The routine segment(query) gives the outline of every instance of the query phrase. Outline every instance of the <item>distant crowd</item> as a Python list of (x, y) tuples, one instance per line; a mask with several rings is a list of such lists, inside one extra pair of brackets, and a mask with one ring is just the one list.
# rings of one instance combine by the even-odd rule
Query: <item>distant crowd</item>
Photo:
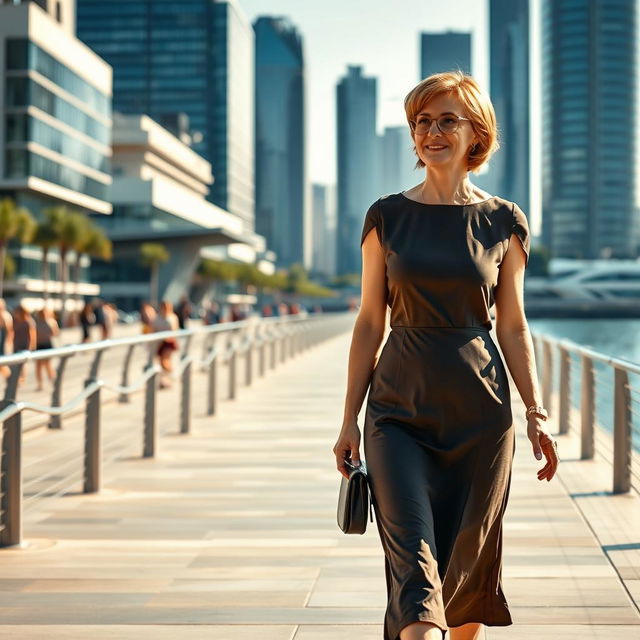
[[(142, 334), (186, 329), (190, 320), (200, 318), (205, 325), (239, 321), (258, 314), (252, 305), (236, 303), (227, 305), (225, 309), (216, 301), (205, 302), (197, 313), (188, 297), (183, 295), (176, 306), (167, 300), (162, 300), (157, 307), (146, 301), (142, 303), (139, 313)], [(4, 300), (0, 297), (0, 356), (25, 350), (41, 350), (54, 348), (54, 338), (60, 335), (60, 325), (53, 309), (46, 304), (40, 309), (32, 313), (21, 302), (9, 312)], [(79, 327), (81, 331), (80, 342), (85, 343), (92, 341), (94, 327), (99, 330), (98, 340), (105, 340), (113, 337), (113, 331), (120, 318), (120, 314), (115, 304), (96, 297), (91, 302), (85, 302), (81, 310), (69, 314), (65, 321), (65, 327)], [(168, 337), (158, 345), (157, 354), (162, 371), (159, 387), (164, 388), (171, 385), (172, 360), (171, 356), (178, 348), (177, 339)], [(260, 311), (262, 317), (293, 315), (307, 312), (301, 304), (280, 302), (275, 304), (264, 304)], [(36, 390), (42, 390), (44, 373), (51, 384), (56, 377), (50, 358), (35, 360)], [(6, 379), (10, 372), (9, 367), (2, 366), (0, 372)], [(23, 366), (19, 382), (24, 382), (27, 368)]]

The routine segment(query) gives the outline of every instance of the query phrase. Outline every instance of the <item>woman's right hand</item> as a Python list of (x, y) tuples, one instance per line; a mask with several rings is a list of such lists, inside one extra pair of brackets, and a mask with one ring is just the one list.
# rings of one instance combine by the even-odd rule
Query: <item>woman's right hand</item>
[(358, 467), (360, 463), (359, 449), (361, 437), (360, 430), (356, 422), (342, 427), (339, 437), (333, 448), (333, 451), (336, 457), (337, 469), (344, 477), (348, 479), (348, 473), (345, 463), (345, 459), (350, 459), (351, 464)]

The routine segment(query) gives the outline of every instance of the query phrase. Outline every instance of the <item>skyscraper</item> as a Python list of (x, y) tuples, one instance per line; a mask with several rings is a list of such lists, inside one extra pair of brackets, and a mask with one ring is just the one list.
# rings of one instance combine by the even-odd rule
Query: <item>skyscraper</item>
[(637, 5), (635, 0), (600, 1), (544, 0), (542, 8), (542, 68), (543, 88), (542, 193), (543, 239), (554, 257), (569, 257), (587, 259), (610, 257), (635, 257), (632, 235), (636, 160), (634, 153), (637, 138), (638, 108), (636, 93), (638, 28)]
[(408, 125), (399, 126), (385, 127), (383, 134), (379, 138), (379, 152), (380, 175), (378, 184), (381, 194), (395, 193), (399, 191), (408, 189), (425, 179), (425, 168), (415, 169), (415, 165), (418, 159), (413, 150), (413, 143), (410, 130)]
[(78, 36), (114, 67), (114, 111), (132, 114), (143, 113), (166, 125), (177, 112), (187, 113), (193, 133), (193, 149), (211, 163), (215, 179), (208, 196), (210, 201), (240, 217), (248, 231), (252, 231), (254, 223), (254, 88), (253, 84), (254, 40), (253, 30), (237, 0), (137, 0), (133, 2), (126, 0), (78, 0)]
[(290, 21), (282, 17), (260, 17), (254, 22), (255, 38), (255, 124), (256, 142), (255, 165), (256, 191), (256, 231), (267, 238), (268, 246), (277, 253), (277, 266), (287, 267), (294, 263), (309, 264), (311, 257), (304, 254), (304, 230), (309, 223), (305, 203), (305, 121), (304, 104), (305, 74), (302, 38)]
[(420, 53), (421, 67), (421, 80), (435, 73), (459, 69), (465, 73), (471, 73), (471, 33), (448, 31), (444, 33), (421, 33), (421, 49)]
[(361, 66), (348, 66), (347, 73), (337, 84), (337, 269), (339, 275), (359, 272), (361, 268), (361, 254), (359, 244), (363, 218), (369, 206), (381, 195), (377, 179), (379, 172), (378, 140), (376, 130), (377, 104), (377, 79), (363, 75)]
[(517, 203), (524, 211), (529, 212), (529, 160), (530, 148), (529, 137), (530, 125), (529, 102), (529, 0), (489, 0), (490, 96), (495, 109), (499, 132), (499, 139), (501, 147), (490, 160), (490, 179), (494, 193)]

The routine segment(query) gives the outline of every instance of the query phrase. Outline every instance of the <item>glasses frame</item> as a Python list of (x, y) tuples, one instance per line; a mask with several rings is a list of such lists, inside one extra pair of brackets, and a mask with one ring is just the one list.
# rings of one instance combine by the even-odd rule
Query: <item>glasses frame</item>
[[(440, 116), (437, 118), (425, 118), (428, 122), (427, 128), (424, 134), (417, 134), (419, 135), (423, 135), (430, 132), (432, 123), (435, 119), (438, 130), (444, 135), (449, 135), (456, 132), (459, 127), (459, 122), (462, 120), (466, 121), (471, 122), (471, 120), (454, 114), (446, 114)], [(439, 119), (444, 117), (455, 118), (457, 122), (454, 130), (449, 132), (443, 131), (439, 124)], [(411, 127), (413, 132), (415, 133), (417, 128), (418, 123), (414, 121), (411, 121)]]

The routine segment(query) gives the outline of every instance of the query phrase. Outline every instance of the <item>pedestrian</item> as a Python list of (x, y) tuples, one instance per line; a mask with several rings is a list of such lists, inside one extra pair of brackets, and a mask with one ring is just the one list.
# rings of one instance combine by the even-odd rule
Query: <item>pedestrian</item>
[[(13, 311), (14, 349), (14, 353), (27, 350), (34, 350), (36, 346), (36, 328), (35, 323), (30, 313), (21, 302)], [(19, 378), (20, 383), (24, 382), (26, 375), (26, 363), (22, 366)]]
[(179, 329), (186, 329), (192, 310), (192, 306), (186, 294), (183, 294), (180, 299), (178, 304), (175, 310), (179, 323)]
[[(523, 279), (531, 244), (527, 217), (516, 203), (483, 191), (470, 182), (467, 173), (480, 169), (497, 148), (497, 124), (490, 99), (471, 76), (458, 71), (435, 74), (421, 81), (405, 98), (405, 108), (419, 168), (425, 167), (425, 180), (407, 191), (382, 196), (367, 210), (362, 226), (362, 298), (350, 345), (348, 385), (342, 427), (333, 450), (340, 473), (347, 476), (346, 462), (359, 466), (361, 434), (356, 420), (369, 385), (363, 433), (367, 476), (385, 561), (387, 604), (384, 619), (384, 640), (438, 640), (451, 630), (451, 640), (474, 640), (482, 635), (482, 625), (505, 626), (513, 623), (501, 582), (503, 517), (509, 493), (515, 437), (507, 370), (492, 336), (491, 308), (494, 304), (498, 342), (526, 407), (527, 433), (536, 459), (547, 458), (537, 478), (551, 480), (559, 463), (555, 442), (544, 424), (548, 413), (541, 405), (531, 339), (523, 307)], [(391, 330), (381, 352), (376, 358), (385, 330), (387, 303), (391, 306)]]
[[(60, 335), (59, 327), (52, 310), (47, 305), (36, 313), (35, 325), (36, 327), (36, 350), (44, 350), (53, 348), (53, 337)], [(43, 389), (42, 380), (42, 371), (45, 370), (51, 384), (55, 378), (55, 373), (51, 362), (51, 358), (44, 359), (39, 359), (35, 361), (37, 386), (35, 391), (40, 391)]]
[[(0, 355), (7, 355), (13, 351), (14, 330), (13, 329), (13, 319), (6, 307), (6, 303), (4, 299), (0, 297)], [(0, 374), (6, 378), (10, 375), (10, 368), (5, 365), (0, 368)]]
[[(172, 353), (178, 349), (177, 339), (174, 337), (168, 337), (161, 341), (157, 349), (157, 353), (162, 371), (160, 375), (160, 388), (167, 388), (171, 386), (171, 374), (173, 369), (172, 362)], [(179, 325), (178, 318), (173, 309), (172, 303), (164, 299), (160, 304), (159, 312), (155, 317), (153, 321), (153, 327), (156, 332), (179, 330)]]
[(203, 318), (203, 323), (206, 325), (211, 325), (220, 323), (221, 319), (221, 316), (219, 304), (215, 301), (211, 301), (205, 304)]
[(140, 317), (142, 328), (142, 334), (150, 333), (154, 331), (153, 322), (156, 316), (156, 311), (154, 307), (148, 301), (144, 301), (141, 305), (140, 312)]
[(80, 323), (82, 331), (82, 343), (86, 343), (90, 341), (91, 337), (90, 332), (90, 327), (94, 325), (96, 321), (95, 315), (93, 309), (93, 304), (86, 301), (80, 314)]

